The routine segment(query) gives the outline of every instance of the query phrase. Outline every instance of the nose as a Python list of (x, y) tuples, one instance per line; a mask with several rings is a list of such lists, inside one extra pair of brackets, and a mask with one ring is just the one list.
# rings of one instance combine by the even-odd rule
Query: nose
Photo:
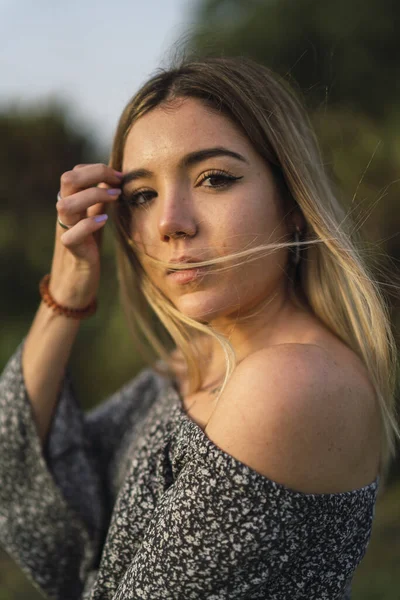
[(158, 224), (161, 241), (169, 241), (170, 238), (174, 239), (181, 236), (188, 236), (193, 237), (197, 231), (196, 221), (191, 201), (187, 198), (184, 198), (176, 192), (165, 195), (161, 205), (161, 211)]

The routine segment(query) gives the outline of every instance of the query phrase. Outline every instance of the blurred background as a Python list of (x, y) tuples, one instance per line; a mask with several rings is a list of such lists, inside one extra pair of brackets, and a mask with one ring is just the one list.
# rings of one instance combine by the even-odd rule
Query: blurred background
[[(399, 82), (400, 44), (399, 28), (400, 4), (395, 0), (221, 0), (148, 0), (141, 2), (90, 0), (69, 0), (68, 5), (47, 0), (0, 0), (0, 290), (0, 371), (27, 332), (39, 302), (38, 283), (43, 274), (49, 271), (54, 237), (56, 195), (61, 174), (78, 163), (107, 162), (114, 129), (122, 109), (141, 83), (160, 66), (168, 66), (174, 56), (188, 49), (207, 54), (243, 55), (255, 58), (285, 76), (297, 90), (306, 105), (316, 129), (327, 166), (340, 187), (342, 198), (368, 242), (368, 252), (385, 271), (399, 276), (400, 246), (400, 89)], [(106, 227), (100, 307), (97, 316), (83, 323), (70, 364), (83, 406), (90, 409), (145, 366), (129, 338), (118, 300), (111, 228)], [(398, 458), (392, 465), (388, 485), (378, 502), (370, 545), (353, 581), (353, 600), (394, 600), (400, 596), (400, 463)], [(12, 561), (0, 550), (0, 600), (36, 600), (40, 597)], [(396, 338), (399, 343), (400, 299), (388, 280), (384, 287), (389, 302)]]

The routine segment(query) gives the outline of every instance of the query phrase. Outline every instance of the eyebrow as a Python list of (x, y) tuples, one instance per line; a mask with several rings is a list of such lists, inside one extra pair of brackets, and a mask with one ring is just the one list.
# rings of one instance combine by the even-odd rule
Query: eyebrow
[[(248, 162), (246, 158), (240, 154), (224, 147), (213, 147), (192, 152), (184, 156), (181, 160), (179, 164), (180, 167), (191, 167), (210, 158), (225, 156), (231, 157), (248, 164)], [(147, 169), (141, 168), (133, 170), (126, 172), (122, 179), (122, 186), (129, 182), (142, 178), (154, 176), (153, 172)]]

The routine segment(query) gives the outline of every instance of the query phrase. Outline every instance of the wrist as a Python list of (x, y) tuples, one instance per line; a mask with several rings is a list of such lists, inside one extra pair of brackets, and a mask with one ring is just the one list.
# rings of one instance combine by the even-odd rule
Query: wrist
[(51, 276), (47, 273), (40, 282), (39, 288), (42, 301), (56, 313), (70, 318), (79, 319), (87, 318), (93, 315), (97, 309), (97, 302), (96, 298), (92, 296), (88, 301), (83, 297), (72, 293), (71, 292), (71, 287), (67, 296), (61, 293), (61, 290), (54, 292), (51, 285)]
[(82, 272), (77, 269), (68, 270), (65, 268), (60, 269), (51, 270), (49, 282), (49, 292), (57, 303), (76, 309), (86, 308), (96, 297), (96, 292), (98, 288), (98, 281), (99, 277), (92, 273), (84, 271)]

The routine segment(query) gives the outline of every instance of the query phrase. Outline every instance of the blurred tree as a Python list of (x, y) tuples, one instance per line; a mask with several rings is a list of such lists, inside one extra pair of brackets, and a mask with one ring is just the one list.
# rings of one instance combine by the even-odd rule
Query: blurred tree
[(250, 56), (268, 65), (281, 74), (291, 74), (307, 95), (309, 106), (314, 108), (328, 101), (331, 106), (344, 106), (367, 114), (380, 121), (387, 120), (399, 112), (400, 88), (398, 81), (398, 68), (400, 61), (399, 27), (400, 21), (400, 4), (394, 0), (370, 0), (367, 4), (362, 0), (288, 0), (202, 0), (197, 5), (197, 27), (193, 35), (192, 46), (203, 51), (215, 50), (222, 51), (227, 55), (238, 54)]
[(0, 114), (0, 207), (1, 212), (0, 239), (0, 287), (8, 292), (0, 296), (0, 312), (10, 319), (23, 319), (26, 314), (31, 312), (37, 298), (37, 283), (45, 265), (49, 266), (54, 240), (55, 210), (56, 195), (59, 188), (59, 179), (62, 172), (71, 169), (77, 163), (90, 162), (96, 155), (96, 149), (87, 136), (74, 130), (67, 120), (67, 110), (59, 104), (52, 103), (37, 108), (13, 109), (4, 108)]

